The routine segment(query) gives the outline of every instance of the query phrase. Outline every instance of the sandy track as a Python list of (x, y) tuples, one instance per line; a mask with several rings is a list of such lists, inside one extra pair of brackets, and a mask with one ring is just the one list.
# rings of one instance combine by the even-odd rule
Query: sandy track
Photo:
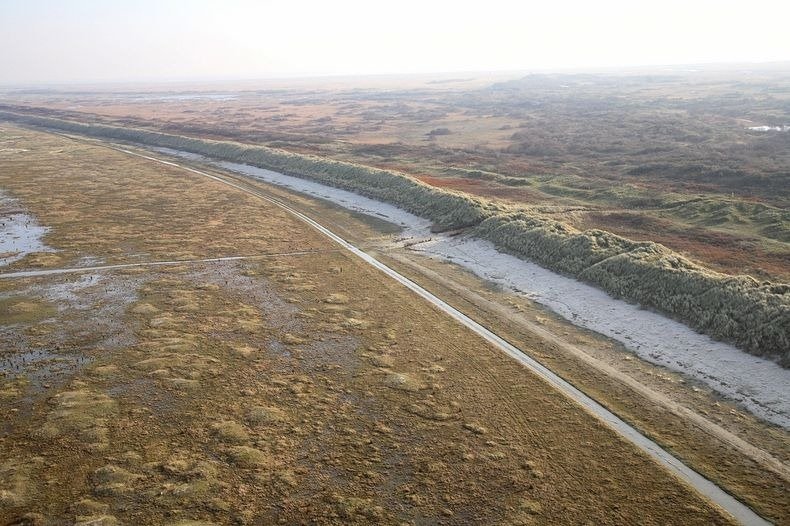
[(26, 278), (65, 274), (102, 271), (107, 270), (114, 270), (143, 267), (155, 267), (218, 262), (224, 262), (261, 259), (273, 257), (308, 255), (319, 253), (326, 253), (332, 251), (320, 251), (313, 250), (309, 251), (300, 251), (244, 256), (231, 256), (212, 258), (147, 262), (94, 266), (79, 267), (0, 273), (0, 279)]
[(595, 401), (514, 346), (420, 286), (346, 241), (314, 220), (283, 202), (251, 187), (186, 166), (106, 144), (108, 148), (158, 163), (182, 169), (213, 180), (264, 200), (281, 208), (322, 233), (356, 256), (400, 283), (471, 330), (503, 352), (507, 354), (584, 408), (678, 477), (687, 482), (690, 486), (722, 508), (743, 524), (770, 524), (750, 509), (675, 457)]

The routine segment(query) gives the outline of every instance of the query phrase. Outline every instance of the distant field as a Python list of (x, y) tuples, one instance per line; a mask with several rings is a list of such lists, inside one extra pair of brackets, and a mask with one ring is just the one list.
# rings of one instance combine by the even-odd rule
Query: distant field
[[(446, 524), (627, 523), (730, 524), (727, 517), (583, 410), (417, 297), (272, 205), (181, 169), (155, 164), (102, 147), (3, 124), (0, 128), (0, 186), (49, 232), (43, 240), (58, 252), (29, 254), (2, 271), (238, 255), (271, 255), (265, 259), (211, 264), (195, 263), (0, 280), (0, 332), (2, 375), (0, 379), (0, 523), (55, 520), (134, 524), (259, 523), (395, 524), (421, 521)], [(781, 485), (771, 482), (755, 498), (770, 517), (782, 517)], [(315, 252), (298, 256), (279, 255), (296, 249)]]
[(0, 103), (46, 109), (49, 114), (84, 118), (87, 114), (109, 123), (149, 127), (163, 131), (260, 144), (404, 171), (432, 185), (534, 206), (580, 229), (599, 228), (634, 239), (657, 241), (717, 271), (785, 282), (790, 281), (790, 132), (750, 130), (760, 126), (781, 126), (790, 123), (790, 71), (775, 70), (679, 72), (667, 70), (648, 75), (539, 75), (489, 82), (479, 76), (440, 82), (391, 82), (360, 88), (340, 82), (287, 89), (281, 85), (220, 89), (197, 85), (185, 91), (148, 90), (132, 92), (72, 91), (8, 92)]

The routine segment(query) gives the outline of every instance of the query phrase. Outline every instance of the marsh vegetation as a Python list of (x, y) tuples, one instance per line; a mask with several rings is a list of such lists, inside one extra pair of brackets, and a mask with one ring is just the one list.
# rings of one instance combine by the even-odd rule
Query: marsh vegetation
[[(687, 524), (731, 524), (731, 520), (589, 415), (453, 321), (349, 254), (333, 252), (306, 256), (104, 271), (97, 296), (92, 286), (54, 300), (58, 307), (47, 320), (23, 317), (12, 324), (1, 318), (4, 355), (45, 348), (65, 355), (90, 357), (90, 362), (36, 387), (24, 378), (1, 378), (0, 519), (3, 523), (248, 524), (309, 521), (332, 524), (398, 523), (425, 520), (449, 524), (637, 520), (665, 523), (679, 517)], [(304, 246), (327, 247), (330, 241), (269, 204), (222, 188), (205, 177), (183, 182), (190, 172), (161, 166), (99, 146), (16, 128), (32, 155), (5, 163), (0, 180), (51, 231), (49, 240), (61, 259), (49, 267), (72, 264), (86, 256), (112, 261), (136, 258), (181, 258), (190, 253), (279, 253), (297, 240)], [(3, 296), (21, 298), (35, 285), (45, 288), (63, 285), (64, 276), (0, 281)], [(104, 340), (85, 309), (110, 308), (124, 340)], [(756, 499), (771, 518), (783, 514), (772, 486)], [(116, 287), (132, 289), (122, 297), (108, 295)], [(596, 447), (576, 447), (581, 435)], [(29, 268), (30, 254), (12, 268)], [(590, 491), (606, 484), (607, 492)]]

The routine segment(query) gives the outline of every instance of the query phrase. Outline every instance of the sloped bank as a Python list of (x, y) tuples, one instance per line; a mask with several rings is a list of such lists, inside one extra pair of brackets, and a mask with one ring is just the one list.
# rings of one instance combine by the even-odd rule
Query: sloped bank
[(525, 259), (530, 259), (545, 267), (595, 285), (612, 295), (654, 309), (682, 322), (716, 339), (730, 342), (752, 354), (777, 360), (784, 367), (790, 366), (790, 285), (759, 282), (749, 276), (731, 276), (713, 272), (690, 261), (660, 244), (649, 242), (635, 242), (601, 230), (578, 231), (562, 223), (546, 218), (536, 218), (524, 213), (508, 213), (488, 218), (475, 228), (475, 235), (490, 241), (499, 249)]
[(600, 230), (579, 231), (568, 225), (525, 209), (514, 209), (463, 194), (437, 189), (397, 172), (288, 152), (267, 147), (187, 137), (145, 130), (79, 122), (0, 111), (0, 118), (77, 133), (187, 151), (218, 159), (243, 163), (317, 181), (389, 203), (432, 221), (440, 229), (471, 228), (473, 235), (490, 241), (498, 248), (522, 258), (532, 260), (547, 268), (591, 283), (613, 295), (662, 312), (714, 338), (730, 342), (751, 353), (776, 360), (785, 367), (790, 367), (790, 285), (758, 282), (749, 276), (730, 276), (713, 272), (686, 259), (663, 246), (652, 242), (637, 242)]

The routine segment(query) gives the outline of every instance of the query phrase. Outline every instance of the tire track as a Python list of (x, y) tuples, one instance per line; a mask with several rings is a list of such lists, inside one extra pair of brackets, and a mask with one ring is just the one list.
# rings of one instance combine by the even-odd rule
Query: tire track
[(206, 263), (261, 259), (272, 257), (297, 256), (321, 253), (335, 252), (338, 250), (312, 250), (308, 251), (300, 251), (244, 256), (229, 256), (213, 258), (160, 261), (94, 266), (53, 269), (35, 270), (0, 273), (0, 279), (7, 279), (22, 278), (57, 275), (73, 273), (90, 272), (141, 267), (148, 267), (169, 266), (185, 264), (197, 264)]

